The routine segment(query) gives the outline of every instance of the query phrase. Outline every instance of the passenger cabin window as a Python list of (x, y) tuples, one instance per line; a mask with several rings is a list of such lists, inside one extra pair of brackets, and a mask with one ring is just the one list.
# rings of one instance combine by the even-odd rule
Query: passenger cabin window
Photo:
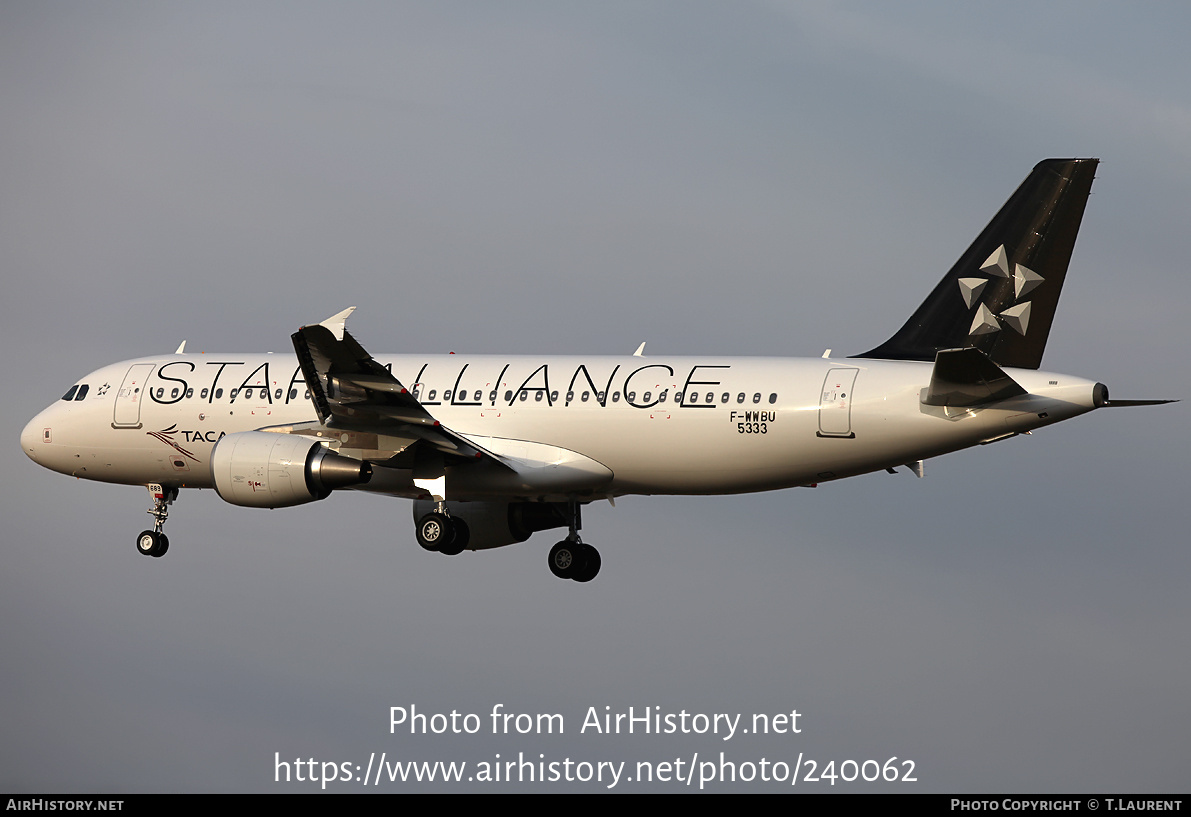
[(584, 391), (581, 396), (581, 401), (586, 402), (589, 400), (590, 394), (588, 391)]
[(74, 399), (76, 393), (80, 386), (76, 385), (70, 388), (67, 393), (65, 393), (61, 399), (65, 401), (70, 401)]
[(550, 397), (551, 401), (553, 402), (558, 400), (558, 391), (556, 390), (551, 392)]
[(428, 400), (434, 400), (436, 395), (436, 390), (432, 388), (429, 392), (428, 396)]
[(737, 403), (740, 404), (744, 403), (745, 399), (745, 394), (743, 393), (739, 393), (737, 397)]
[(280, 400), (282, 397), (283, 390), (279, 388), (275, 390), (274, 399)]
[(497, 398), (497, 390), (492, 390), (489, 395), (489, 401), (494, 403)]
[(730, 397), (730, 393), (723, 393), (721, 396), (721, 403), (725, 404), (729, 402)]
[(193, 388), (187, 388), (185, 395), (185, 397), (189, 399), (193, 397)]
[(295, 400), (297, 397), (297, 389), (293, 389), (291, 388), (288, 396), (288, 400)]
[(200, 398), (205, 399), (208, 395), (208, 388), (203, 388), (200, 393)]
[(223, 389), (221, 388), (216, 389), (216, 390), (214, 395), (215, 399), (221, 399), (223, 395)]
[(504, 399), (507, 402), (511, 403), (513, 399), (513, 394), (511, 390), (506, 390)]
[(605, 393), (601, 391), (596, 393), (597, 401), (603, 403), (605, 399)]
[(566, 400), (568, 403), (574, 400), (574, 392), (572, 391), (568, 391), (566, 395)]
[(777, 400), (777, 397), (776, 393), (771, 393), (769, 396), (769, 403), (771, 404), (775, 404)]
[(528, 391), (524, 390), (520, 390), (520, 400), (523, 402), (528, 399)]
[(482, 400), (482, 390), (475, 390), (473, 401), (478, 402)]
[(632, 391), (628, 391), (625, 395), (626, 400), (630, 402), (634, 401), (636, 393)]
[(452, 392), (451, 390), (445, 390), (443, 394), (443, 401), (451, 401)]
[(543, 391), (538, 389), (535, 393), (535, 401), (540, 402), (543, 396)]
[(612, 395), (612, 401), (614, 402), (618, 402), (620, 398), (620, 392), (618, 391), (614, 391)]
[(761, 399), (761, 394), (756, 392), (753, 396), (753, 403), (755, 404), (760, 403)]

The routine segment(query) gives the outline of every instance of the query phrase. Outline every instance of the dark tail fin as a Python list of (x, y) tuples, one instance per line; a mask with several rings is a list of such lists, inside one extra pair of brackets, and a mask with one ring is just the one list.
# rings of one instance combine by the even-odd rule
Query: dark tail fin
[(1050, 159), (1041, 161), (905, 325), (885, 343), (857, 357), (866, 358), (933, 361), (939, 350), (975, 346), (1000, 366), (1034, 369), (1039, 367), (1097, 165), (1098, 159)]

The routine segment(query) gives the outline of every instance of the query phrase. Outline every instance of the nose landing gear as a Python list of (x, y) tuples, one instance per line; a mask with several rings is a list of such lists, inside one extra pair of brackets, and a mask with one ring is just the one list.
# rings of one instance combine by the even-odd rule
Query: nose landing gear
[(138, 536), (136, 542), (138, 552), (144, 555), (155, 557), (162, 557), (169, 549), (169, 540), (162, 530), (165, 522), (168, 517), (168, 507), (178, 496), (178, 488), (174, 487), (165, 488), (158, 484), (148, 484), (148, 489), (154, 502), (153, 507), (147, 511), (155, 520), (153, 530), (142, 531)]

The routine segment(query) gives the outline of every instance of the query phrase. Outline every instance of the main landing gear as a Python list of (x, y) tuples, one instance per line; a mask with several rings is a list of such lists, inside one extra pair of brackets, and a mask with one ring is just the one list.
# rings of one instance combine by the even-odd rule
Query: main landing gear
[(166, 488), (158, 484), (151, 484), (147, 486), (154, 501), (153, 507), (147, 511), (155, 520), (153, 530), (144, 530), (138, 536), (136, 542), (138, 551), (144, 555), (155, 557), (162, 557), (169, 549), (169, 540), (162, 530), (165, 522), (168, 517), (168, 505), (178, 498), (178, 488), (174, 487)]
[(548, 567), (557, 578), (572, 579), (578, 582), (589, 582), (599, 573), (602, 563), (598, 550), (590, 545), (583, 543), (578, 532), (581, 527), (581, 516), (579, 504), (572, 500), (567, 504), (567, 511), (569, 532), (567, 538), (553, 546), (548, 555)]
[(439, 502), (434, 512), (425, 515), (417, 522), (416, 535), (418, 543), (426, 550), (451, 555), (458, 555), (465, 550), (470, 539), (470, 532), (464, 520), (451, 517), (444, 502)]

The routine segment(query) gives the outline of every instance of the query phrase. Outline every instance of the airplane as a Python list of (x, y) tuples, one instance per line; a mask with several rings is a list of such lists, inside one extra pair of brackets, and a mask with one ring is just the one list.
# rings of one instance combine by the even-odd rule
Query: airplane
[(186, 354), (184, 341), (173, 355), (121, 361), (90, 372), (27, 424), (20, 446), (33, 461), (51, 470), (86, 479), (148, 487), (154, 526), (135, 539), (139, 553), (160, 558), (170, 547), (163, 526), (181, 488), (214, 488), (224, 501), (249, 508), (279, 508), (319, 501), (344, 488), (412, 498), (416, 540), (425, 549), (451, 555), (523, 542), (536, 532), (566, 527), (568, 534), (548, 551), (548, 567), (557, 577), (587, 583), (601, 571), (601, 554), (580, 537), (583, 506), (631, 494), (731, 494), (807, 486), (904, 466), (921, 478), (925, 459), (1012, 437), (1101, 408), (1160, 404), (1171, 400), (1111, 400), (1103, 383), (1038, 370), (1096, 169), (1098, 159), (1049, 159), (1039, 163), (903, 327), (882, 344), (860, 355), (809, 359), (645, 356), (644, 344), (628, 356), (370, 355), (345, 328), (353, 307), (292, 334), (294, 355)]

